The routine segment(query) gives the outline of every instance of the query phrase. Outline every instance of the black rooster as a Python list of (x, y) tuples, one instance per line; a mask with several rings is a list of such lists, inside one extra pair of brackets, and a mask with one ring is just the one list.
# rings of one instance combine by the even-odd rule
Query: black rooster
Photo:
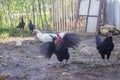
[(21, 21), (18, 25), (17, 28), (20, 28), (20, 32), (22, 30), (24, 30), (25, 23), (23, 17), (21, 17)]
[(34, 28), (35, 29), (34, 25), (33, 25), (31, 20), (29, 20), (29, 22), (28, 26), (30, 31), (33, 32)]
[(114, 48), (113, 40), (112, 36), (112, 32), (110, 30), (108, 33), (108, 36), (102, 41), (98, 35), (96, 35), (95, 39), (96, 41), (97, 49), (101, 56), (104, 61), (105, 57), (106, 56), (107, 56), (107, 60), (109, 60), (111, 53)]
[(79, 45), (80, 39), (79, 35), (78, 35), (74, 33), (66, 33), (62, 39), (58, 33), (57, 38), (50, 35), (53, 39), (53, 41), (44, 43), (41, 45), (41, 48), (40, 53), (44, 54), (46, 58), (49, 58), (50, 59), (54, 53), (56, 55), (58, 60), (61, 62), (65, 59), (66, 60), (66, 64), (70, 56), (68, 50), (69, 47), (73, 48), (74, 50), (76, 46), (77, 47)]

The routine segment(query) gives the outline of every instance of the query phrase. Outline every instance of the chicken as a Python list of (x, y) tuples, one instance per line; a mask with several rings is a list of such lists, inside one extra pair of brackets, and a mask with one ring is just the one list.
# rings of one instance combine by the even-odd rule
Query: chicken
[[(53, 40), (51, 36), (50, 35), (54, 36), (52, 37), (57, 37), (57, 34), (49, 33), (43, 33), (38, 30), (33, 30), (33, 34), (36, 34), (36, 38), (40, 40), (41, 42), (45, 42), (52, 41)], [(61, 32), (60, 35), (63, 37), (65, 33)]]
[(50, 35), (51, 36), (53, 40), (42, 44), (40, 49), (40, 53), (44, 55), (46, 58), (50, 59), (54, 53), (57, 57), (58, 61), (63, 62), (63, 60), (66, 60), (66, 64), (68, 60), (69, 60), (70, 56), (70, 55), (68, 51), (68, 48), (73, 48), (74, 50), (76, 46), (77, 47), (79, 45), (80, 39), (79, 35), (78, 35), (74, 33), (66, 33), (63, 37), (63, 39), (60, 35), (60, 33), (56, 36), (58, 37), (52, 37), (54, 36)]
[(33, 25), (31, 20), (29, 20), (29, 25), (28, 23), (29, 31), (32, 31), (33, 33), (34, 27), (35, 29), (34, 25)]
[(20, 32), (22, 30), (24, 30), (25, 23), (23, 17), (21, 17), (21, 21), (17, 27), (18, 28), (20, 28)]
[(107, 56), (107, 59), (108, 61), (111, 55), (111, 53), (114, 48), (113, 40), (112, 36), (112, 32), (110, 31), (109, 30), (108, 36), (102, 41), (98, 35), (95, 36), (97, 37), (95, 37), (97, 49), (101, 56), (103, 60), (105, 60), (105, 56)]

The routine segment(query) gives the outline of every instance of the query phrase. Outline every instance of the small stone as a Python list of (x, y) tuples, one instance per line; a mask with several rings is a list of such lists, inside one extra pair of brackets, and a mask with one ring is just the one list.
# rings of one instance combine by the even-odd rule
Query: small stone
[(71, 74), (67, 72), (63, 72), (62, 75), (69, 75)]
[(0, 55), (0, 59), (4, 58), (4, 56), (2, 55)]
[(0, 68), (2, 68), (2, 65), (0, 65)]

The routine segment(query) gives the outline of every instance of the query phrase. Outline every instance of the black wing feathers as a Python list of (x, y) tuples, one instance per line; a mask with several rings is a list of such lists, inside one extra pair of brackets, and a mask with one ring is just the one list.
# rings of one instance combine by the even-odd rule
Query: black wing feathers
[(40, 51), (41, 54), (45, 55), (46, 58), (51, 58), (52, 54), (53, 56), (54, 50), (54, 43), (52, 42), (45, 42), (47, 43), (43, 43), (41, 46)]
[(63, 40), (66, 46), (68, 47), (72, 47), (73, 48), (79, 46), (80, 40), (80, 36), (78, 34), (74, 33), (66, 33), (64, 37), (63, 36)]

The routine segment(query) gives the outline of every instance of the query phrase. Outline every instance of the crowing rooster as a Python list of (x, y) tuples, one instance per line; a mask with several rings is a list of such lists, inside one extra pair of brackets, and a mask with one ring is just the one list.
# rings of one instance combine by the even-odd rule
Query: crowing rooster
[(46, 58), (50, 59), (54, 53), (56, 55), (58, 60), (61, 62), (64, 60), (66, 60), (66, 64), (70, 56), (68, 50), (68, 48), (73, 48), (74, 50), (76, 46), (77, 47), (79, 45), (80, 39), (79, 35), (78, 35), (74, 33), (66, 33), (63, 37), (63, 39), (60, 35), (60, 33), (56, 36), (58, 37), (55, 37), (51, 35), (49, 36), (51, 36), (53, 40), (42, 44), (41, 46), (40, 53), (44, 55), (45, 55)]
[[(112, 36), (112, 32), (110, 30), (108, 33), (108, 36), (102, 41), (98, 35), (96, 35), (95, 39), (96, 41), (97, 49), (101, 56), (104, 61), (105, 57), (106, 56), (107, 56), (107, 60), (109, 60), (111, 53), (114, 47)], [(110, 64), (110, 63), (109, 62), (109, 64)]]
[[(42, 33), (41, 31), (35, 29), (35, 30), (33, 30), (33, 34), (36, 34), (36, 38), (39, 39), (41, 42), (48, 42), (48, 41), (52, 41), (53, 40), (52, 37), (50, 36), (57, 37), (57, 34), (53, 34), (53, 33)], [(65, 33), (62, 32), (60, 34), (61, 37), (63, 37)], [(50, 35), (51, 35), (51, 36)]]

